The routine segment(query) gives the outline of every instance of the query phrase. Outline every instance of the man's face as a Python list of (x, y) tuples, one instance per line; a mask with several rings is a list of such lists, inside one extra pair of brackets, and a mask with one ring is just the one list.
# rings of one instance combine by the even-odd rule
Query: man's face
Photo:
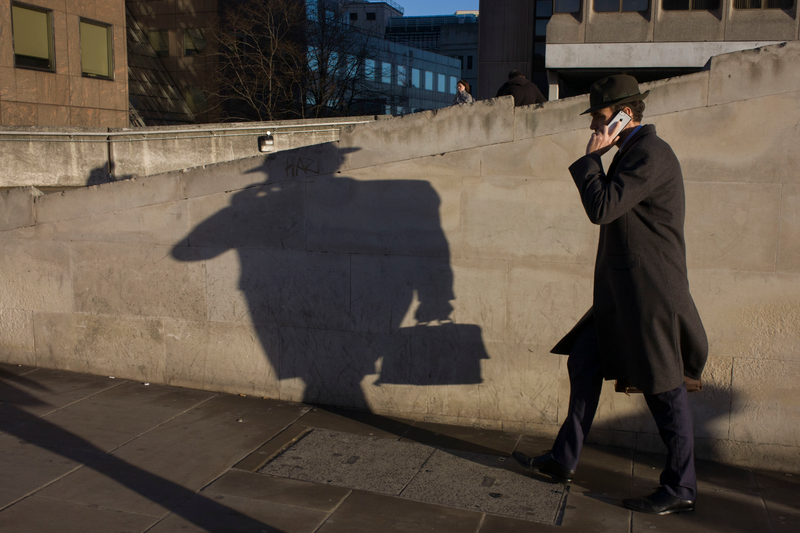
[(592, 119), (590, 126), (590, 130), (596, 131), (607, 125), (613, 116), (613, 112), (611, 107), (607, 107), (591, 113), (590, 115)]

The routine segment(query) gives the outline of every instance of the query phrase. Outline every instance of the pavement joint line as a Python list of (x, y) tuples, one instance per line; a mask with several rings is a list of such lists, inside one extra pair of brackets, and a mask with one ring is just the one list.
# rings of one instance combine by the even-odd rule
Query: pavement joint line
[[(303, 413), (292, 422), (288, 424), (269, 439), (256, 447), (246, 454), (233, 465), (229, 467), (217, 476), (195, 492), (195, 494), (199, 494), (215, 482), (231, 471), (235, 466), (250, 455), (256, 452), (260, 448), (278, 436), (285, 431), (300, 419), (306, 413)], [(287, 448), (295, 443), (308, 434), (311, 431), (305, 431), (300, 438), (295, 439), (288, 445), (282, 448), (280, 452), (272, 455), (266, 462), (274, 458)], [(211, 396), (207, 401), (215, 396)]]
[(403, 497), (404, 499), (403, 493), (406, 489), (419, 474), (425, 467), (425, 466), (431, 459), (435, 452), (436, 452), (437, 448), (430, 446), (431, 452), (425, 460), (420, 466), (417, 471), (408, 481), (397, 494), (397, 497)]
[(353, 489), (349, 489), (347, 493), (337, 504), (331, 512), (327, 514), (318, 526), (316, 527), (312, 533), (317, 533), (328, 521), (338, 510), (341, 506), (349, 497), (354, 491)]
[(82, 463), (77, 465), (71, 470), (51, 481), (32, 490), (23, 496), (3, 506), (0, 506), (0, 512), (2, 512), (25, 499), (32, 497), (44, 498), (36, 494), (40, 492), (51, 485), (86, 466)]
[(114, 448), (106, 452), (105, 455), (111, 455), (116, 451), (141, 437), (146, 435), (177, 418), (200, 406), (214, 398), (220, 395), (218, 393), (214, 393), (213, 395), (206, 399), (164, 420), (160, 423), (141, 433), (120, 444)]
[(485, 521), (487, 513), (482, 513), (481, 517), (477, 526), (475, 533), (479, 533)]
[[(259, 465), (252, 470), (252, 472), (256, 472), (289, 448), (304, 438), (316, 428), (307, 427), (301, 434), (296, 436), (270, 455), (265, 458)], [(255, 453), (258, 449), (277, 438), (293, 424), (290, 424), (254, 450), (247, 455)]]
[[(41, 415), (37, 418), (43, 418), (56, 412), (79, 403), (90, 398), (118, 387), (130, 380), (120, 380), (120, 382), (91, 394), (85, 396), (67, 404), (63, 405), (59, 407), (53, 406), (53, 410)], [(38, 368), (35, 370), (39, 370)], [(50, 405), (45, 403), (46, 405)]]
[[(10, 507), (25, 498), (34, 496), (44, 498), (41, 496), (37, 496), (38, 493), (68, 476), (88, 466), (87, 463), (79, 463), (75, 468), (56, 478), (45, 484), (38, 487), (22, 497), (0, 508), (0, 512)], [(157, 425), (110, 450), (99, 453), (98, 455), (107, 456), (133, 441), (151, 432), (159, 427), (219, 395), (220, 394), (217, 393), (199, 403), (179, 413)], [(77, 401), (61, 407), (64, 408), (101, 393), (122, 385), (130, 380), (123, 380), (122, 382)], [(41, 448), (49, 448), (40, 443), (31, 442), (32, 444)], [(62, 408), (60, 408), (46, 414), (51, 414)], [(51, 448), (63, 448), (65, 447), (53, 446)], [(45, 415), (38, 418), (44, 418)]]
[[(155, 520), (159, 520), (163, 519), (163, 515), (160, 517), (147, 514), (133, 512), (129, 510), (121, 509), (105, 505), (101, 506), (93, 504), (77, 502), (70, 500), (65, 500), (57, 498), (39, 495), (31, 495), (34, 497), (39, 499), (59, 502), (100, 511), (108, 511), (119, 512), (131, 515), (141, 516), (154, 519)], [(166, 510), (164, 515), (168, 515), (170, 511)]]

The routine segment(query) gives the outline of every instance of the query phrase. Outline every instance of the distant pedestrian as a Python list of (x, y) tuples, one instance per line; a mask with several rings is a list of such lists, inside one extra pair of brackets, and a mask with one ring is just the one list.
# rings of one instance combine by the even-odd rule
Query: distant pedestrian
[(516, 70), (512, 70), (508, 76), (508, 80), (497, 92), (497, 97), (509, 95), (513, 96), (514, 100), (515, 106), (531, 105), (537, 103), (544, 103), (546, 99), (535, 84), (525, 78), (522, 73)]
[(453, 101), (453, 105), (461, 105), (475, 102), (472, 96), (469, 92), (470, 88), (469, 83), (462, 79), (457, 82), (457, 93)]

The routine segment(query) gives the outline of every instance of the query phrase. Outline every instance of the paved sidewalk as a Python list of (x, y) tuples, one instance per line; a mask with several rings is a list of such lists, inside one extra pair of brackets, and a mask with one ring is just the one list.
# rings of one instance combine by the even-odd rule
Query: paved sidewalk
[[(161, 386), (58, 371), (0, 364), (0, 532), (234, 532), (303, 533), (418, 532), (467, 533), (562, 532), (800, 532), (800, 477), (698, 461), (699, 493), (697, 513), (660, 517), (631, 513), (619, 504), (624, 497), (648, 494), (656, 484), (663, 458), (621, 449), (587, 446), (575, 482), (567, 487), (525, 474), (505, 458), (514, 450), (535, 454), (549, 446), (549, 440), (519, 434), (431, 424), (308, 405)], [(328, 465), (313, 462), (297, 444), (313, 433), (315, 446), (348, 442), (341, 464), (361, 467), (359, 476), (309, 482)], [(368, 474), (371, 466), (382, 460), (392, 463), (408, 450), (412, 456), (423, 455), (410, 475), (416, 481), (388, 491), (370, 483), (392, 474)], [(519, 482), (539, 495), (523, 506), (487, 506), (487, 493), (502, 503), (520, 495), (501, 491)], [(280, 456), (296, 479), (263, 473), (280, 466), (273, 458)], [(464, 499), (453, 500), (449, 488), (463, 489)], [(485, 476), (484, 468), (495, 468), (502, 476)], [(516, 511), (539, 521), (510, 518)], [(485, 481), (470, 488), (469, 475)]]

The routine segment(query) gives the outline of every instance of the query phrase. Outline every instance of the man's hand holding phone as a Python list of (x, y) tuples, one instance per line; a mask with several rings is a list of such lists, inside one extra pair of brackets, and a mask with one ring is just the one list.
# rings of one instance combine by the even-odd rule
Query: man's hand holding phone
[(586, 149), (586, 154), (595, 153), (602, 155), (606, 153), (615, 143), (620, 133), (628, 124), (631, 121), (632, 117), (623, 111), (619, 111), (608, 123), (594, 132), (591, 137)]

